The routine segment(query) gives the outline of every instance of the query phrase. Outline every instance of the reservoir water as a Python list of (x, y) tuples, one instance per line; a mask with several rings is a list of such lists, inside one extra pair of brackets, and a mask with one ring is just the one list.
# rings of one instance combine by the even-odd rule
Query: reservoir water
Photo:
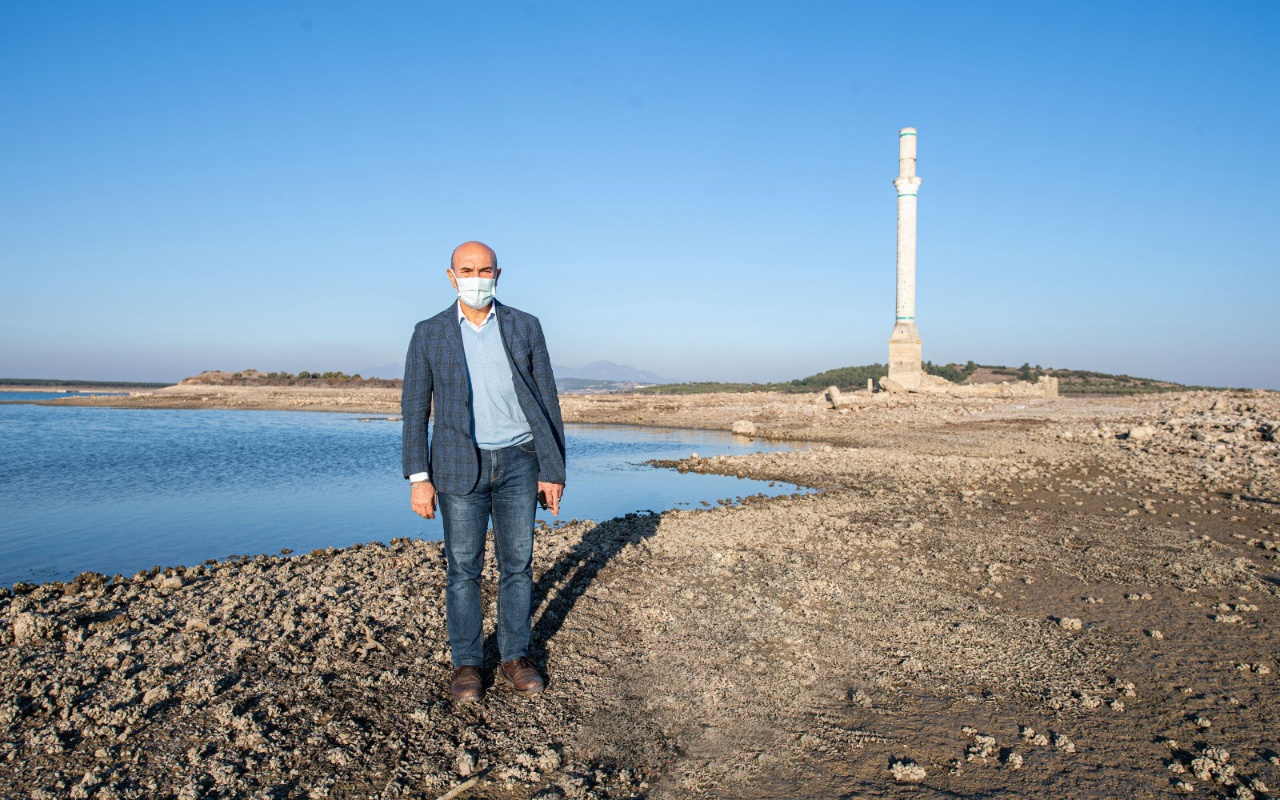
[[(442, 538), (440, 523), (413, 515), (400, 465), (400, 423), (383, 417), (342, 413), (81, 408), (0, 403), (0, 587), (23, 581), (67, 580), (84, 571), (129, 575), (151, 566), (189, 565), (233, 555), (306, 551), (402, 537)], [(797, 486), (729, 477), (680, 473), (643, 464), (648, 460), (786, 449), (794, 447), (712, 432), (613, 426), (569, 425), (566, 432), (569, 477), (560, 519), (607, 519), (631, 512), (715, 503), (756, 494), (781, 494), (799, 491)], [(66, 395), (5, 392), (0, 400), (25, 400)], [(540, 510), (539, 518), (554, 524), (555, 518)]]

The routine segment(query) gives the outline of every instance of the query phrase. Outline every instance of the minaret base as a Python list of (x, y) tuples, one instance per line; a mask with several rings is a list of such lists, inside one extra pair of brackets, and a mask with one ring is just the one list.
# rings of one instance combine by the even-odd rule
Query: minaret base
[(922, 356), (922, 344), (915, 322), (900, 321), (896, 323), (891, 336), (888, 341), (889, 349), (888, 378), (900, 387), (910, 391), (919, 390), (923, 381)]

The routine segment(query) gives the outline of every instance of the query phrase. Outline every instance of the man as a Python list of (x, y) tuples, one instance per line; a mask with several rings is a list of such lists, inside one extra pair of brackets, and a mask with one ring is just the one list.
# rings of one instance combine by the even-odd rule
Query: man
[[(402, 395), (404, 475), (411, 481), (412, 510), (431, 520), (438, 505), (442, 516), (447, 567), (446, 614), (454, 672), (450, 691), (457, 702), (477, 701), (483, 694), (482, 610), (479, 584), (489, 518), (493, 520), (495, 555), (499, 571), (497, 636), (501, 659), (498, 673), (520, 695), (535, 695), (543, 689), (544, 680), (528, 656), (531, 623), (533, 523), (539, 498), (557, 516), (565, 479), (565, 451), (563, 425), (550, 360), (538, 319), (493, 299), (501, 272), (493, 249), (473, 240), (455, 248), (447, 274), (459, 298), (443, 312), (417, 324), (408, 349)], [(435, 429), (428, 447), (428, 423), (434, 400)]]

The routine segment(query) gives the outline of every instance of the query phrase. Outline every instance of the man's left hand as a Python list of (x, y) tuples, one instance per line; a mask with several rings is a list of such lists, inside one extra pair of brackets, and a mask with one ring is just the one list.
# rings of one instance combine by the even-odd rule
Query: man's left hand
[(564, 488), (563, 484), (538, 481), (538, 491), (545, 496), (547, 507), (553, 515), (558, 516), (560, 500), (563, 494)]

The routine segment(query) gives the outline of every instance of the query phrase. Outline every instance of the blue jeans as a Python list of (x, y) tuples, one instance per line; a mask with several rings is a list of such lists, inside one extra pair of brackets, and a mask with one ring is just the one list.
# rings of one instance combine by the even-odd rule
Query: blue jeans
[(454, 667), (483, 665), (482, 614), (480, 583), (489, 520), (492, 515), (496, 561), (499, 570), (497, 636), (501, 659), (505, 661), (528, 655), (531, 625), (533, 532), (537, 501), (538, 460), (533, 441), (496, 450), (480, 450), (480, 478), (474, 489), (466, 495), (439, 493), (447, 566), (446, 618)]

